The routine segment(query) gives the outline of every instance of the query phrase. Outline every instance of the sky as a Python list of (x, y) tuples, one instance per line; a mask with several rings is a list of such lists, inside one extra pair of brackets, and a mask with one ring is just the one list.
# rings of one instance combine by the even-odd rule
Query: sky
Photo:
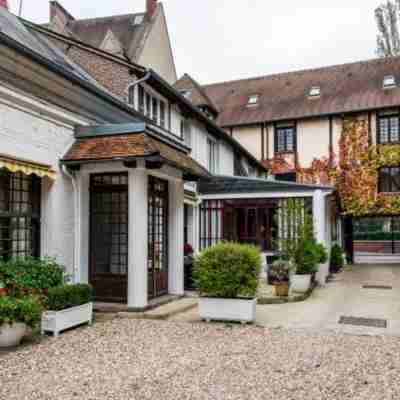
[[(177, 69), (179, 77), (186, 71), (202, 84), (267, 75), (275, 73), (339, 64), (367, 59), (375, 57), (376, 39), (376, 26), (374, 16), (374, 10), (383, 0), (305, 0), (301, 1), (285, 0), (163, 0)], [(89, 18), (143, 11), (145, 7), (145, 0), (58, 0), (76, 18)], [(23, 17), (34, 22), (48, 22), (48, 0), (23, 0)], [(20, 0), (9, 0), (12, 12), (17, 12)]]

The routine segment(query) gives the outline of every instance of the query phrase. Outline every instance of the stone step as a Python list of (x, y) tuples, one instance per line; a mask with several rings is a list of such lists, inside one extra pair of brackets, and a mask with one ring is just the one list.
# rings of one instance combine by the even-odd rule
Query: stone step
[(186, 297), (160, 306), (154, 309), (148, 311), (142, 312), (120, 312), (117, 314), (119, 318), (142, 319), (150, 319), (163, 320), (168, 319), (176, 315), (187, 311), (197, 306), (197, 298), (186, 298)]

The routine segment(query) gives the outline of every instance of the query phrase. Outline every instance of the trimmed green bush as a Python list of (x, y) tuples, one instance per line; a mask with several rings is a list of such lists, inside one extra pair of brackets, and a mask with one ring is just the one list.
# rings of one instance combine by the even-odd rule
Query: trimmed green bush
[(42, 306), (38, 298), (34, 296), (30, 296), (22, 298), (15, 298), (6, 296), (4, 297), (0, 297), (0, 328), (3, 324), (24, 323), (32, 328), (35, 328), (41, 320)]
[(44, 300), (44, 305), (47, 310), (55, 311), (59, 311), (91, 302), (93, 297), (93, 291), (91, 286), (86, 284), (78, 284), (74, 285), (67, 285), (59, 287), (51, 288), (48, 292), (46, 297)]
[(318, 265), (320, 257), (318, 253), (317, 247), (315, 241), (311, 240), (301, 241), (301, 245), (298, 246), (296, 251), (294, 260), (296, 268), (296, 274), (301, 275), (311, 275), (318, 271)]
[(38, 259), (30, 257), (25, 258), (15, 258), (8, 261), (0, 261), (0, 281), (5, 287), (10, 295), (15, 296), (24, 296), (30, 293), (34, 294), (43, 292), (50, 288), (65, 284), (64, 268), (58, 264), (55, 260), (50, 258)]
[(254, 298), (257, 292), (258, 280), (261, 269), (261, 261), (260, 252), (258, 248), (252, 245), (247, 245), (229, 242), (222, 242), (203, 251), (195, 258), (193, 274), (195, 285), (202, 296), (222, 298)]
[(317, 259), (317, 263), (320, 264), (325, 264), (328, 260), (328, 255), (327, 251), (325, 247), (322, 243), (317, 243), (315, 244), (315, 248)]
[(342, 248), (337, 244), (334, 244), (331, 250), (330, 265), (330, 271), (334, 273), (339, 271), (343, 266), (344, 265), (343, 252)]

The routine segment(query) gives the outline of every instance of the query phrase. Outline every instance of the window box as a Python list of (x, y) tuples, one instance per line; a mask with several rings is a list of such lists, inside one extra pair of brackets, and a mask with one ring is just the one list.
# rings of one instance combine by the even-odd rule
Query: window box
[(91, 302), (85, 304), (60, 311), (48, 311), (42, 314), (42, 319), (41, 332), (52, 332), (56, 338), (61, 331), (86, 323), (92, 324), (93, 312), (93, 303)]
[(208, 321), (208, 322), (213, 320), (218, 321), (234, 321), (244, 323), (252, 322), (255, 320), (257, 299), (227, 299), (207, 297), (199, 297), (199, 314), (202, 319)]

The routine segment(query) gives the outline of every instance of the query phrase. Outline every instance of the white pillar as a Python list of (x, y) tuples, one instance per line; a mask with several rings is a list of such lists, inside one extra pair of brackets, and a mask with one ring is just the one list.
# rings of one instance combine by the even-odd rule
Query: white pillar
[[(326, 248), (328, 245), (326, 238), (326, 225), (327, 221), (326, 204), (326, 198), (322, 191), (323, 190), (316, 190), (314, 194), (313, 201), (313, 208), (314, 230), (316, 239), (318, 243), (322, 243)], [(317, 282), (321, 285), (326, 285), (326, 279), (329, 274), (329, 262), (326, 263), (320, 265), (318, 271), (316, 275)]]
[(148, 175), (144, 166), (138, 164), (138, 168), (129, 170), (129, 226), (128, 230), (129, 234), (128, 261), (128, 308), (133, 309), (144, 309), (148, 304), (148, 270), (147, 266), (148, 262)]
[(177, 295), (184, 295), (184, 186), (183, 181), (170, 181), (169, 184), (169, 278), (169, 293)]
[(76, 277), (76, 281), (82, 283), (89, 283), (89, 245), (90, 239), (89, 235), (90, 229), (89, 225), (90, 213), (90, 192), (89, 194), (90, 177), (88, 173), (78, 172), (76, 180), (77, 180), (77, 214), (75, 217), (75, 224), (77, 224), (76, 234), (77, 234), (75, 243), (78, 263), (77, 267), (78, 273)]

